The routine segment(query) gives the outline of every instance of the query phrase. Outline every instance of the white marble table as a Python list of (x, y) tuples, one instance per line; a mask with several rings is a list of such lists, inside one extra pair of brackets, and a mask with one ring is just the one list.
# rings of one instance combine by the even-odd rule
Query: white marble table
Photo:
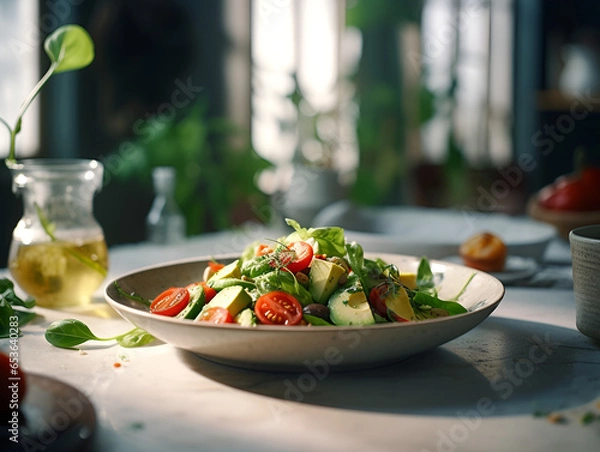
[[(98, 336), (108, 336), (129, 330), (130, 326), (100, 300), (85, 310), (62, 312), (38, 308), (39, 320), (27, 326), (18, 343), (23, 370), (54, 377), (79, 388), (93, 403), (98, 418), (93, 450), (116, 452), (149, 451), (418, 451), (600, 451), (600, 345), (580, 334), (575, 328), (573, 291), (569, 288), (536, 288), (508, 287), (504, 299), (496, 311), (477, 328), (444, 346), (393, 365), (368, 370), (330, 374), (320, 380), (309, 375), (256, 372), (216, 365), (165, 344), (128, 349), (111, 344), (82, 345), (83, 352), (53, 348), (42, 336), (47, 325), (54, 320), (73, 316), (85, 321)], [(175, 248), (139, 244), (111, 249), (111, 277), (139, 267), (182, 257), (237, 252), (253, 237), (264, 236), (259, 229), (201, 237)], [(586, 412), (594, 412), (599, 418), (586, 426), (580, 420)], [(536, 413), (560, 414), (561, 424)], [(566, 259), (564, 244), (552, 251)]]

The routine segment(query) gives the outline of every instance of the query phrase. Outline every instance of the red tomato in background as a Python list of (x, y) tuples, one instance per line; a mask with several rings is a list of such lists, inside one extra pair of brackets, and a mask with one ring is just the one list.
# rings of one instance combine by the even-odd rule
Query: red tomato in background
[(282, 291), (274, 291), (260, 296), (256, 302), (254, 310), (258, 320), (263, 324), (274, 325), (295, 325), (300, 324), (303, 318), (302, 313), (302, 306), (294, 296)]
[(189, 291), (185, 288), (171, 287), (160, 294), (153, 300), (150, 306), (150, 312), (160, 315), (171, 316), (175, 316), (181, 312), (187, 305), (190, 299)]
[[(11, 362), (10, 356), (3, 352), (0, 352), (0, 413), (9, 413), (14, 410), (10, 406), (13, 401), (20, 405), (23, 403), (27, 388), (27, 379), (18, 362)], [(13, 391), (11, 387), (12, 384), (16, 384), (18, 388), (16, 394), (18, 395), (13, 397)], [(10, 378), (16, 378), (20, 378), (17, 380), (10, 380)]]
[(230, 312), (226, 308), (215, 306), (216, 307), (211, 307), (203, 311), (198, 319), (198, 321), (211, 323), (216, 324), (234, 323), (234, 319)]
[(583, 170), (580, 176), (569, 175), (560, 177), (552, 184), (543, 188), (538, 195), (539, 204), (543, 207), (550, 210), (575, 211), (587, 211), (600, 210), (600, 168), (590, 167)]
[(600, 189), (600, 167), (587, 167), (582, 172), (581, 178), (584, 182), (586, 184), (591, 187), (596, 187), (596, 190)]
[(297, 241), (288, 245), (289, 254), (288, 252), (283, 259), (283, 264), (290, 272), (295, 273), (302, 271), (309, 267), (313, 257), (314, 253), (312, 246), (308, 243), (303, 241)]

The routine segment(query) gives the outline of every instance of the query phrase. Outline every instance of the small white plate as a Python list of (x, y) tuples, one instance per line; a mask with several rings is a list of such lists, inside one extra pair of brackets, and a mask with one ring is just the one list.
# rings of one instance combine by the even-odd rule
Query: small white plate
[[(488, 272), (490, 274), (498, 279), (505, 284), (513, 283), (527, 278), (535, 274), (535, 272), (539, 269), (539, 265), (535, 259), (518, 256), (508, 256), (506, 260), (504, 272)], [(443, 259), (446, 261), (464, 265), (463, 259), (459, 256), (450, 256)]]
[[(475, 275), (458, 300), (467, 309), (467, 313), (417, 322), (387, 323), (370, 326), (321, 326), (317, 327), (261, 325), (253, 328), (230, 324), (221, 325), (171, 318), (150, 313), (146, 307), (125, 297), (121, 293), (133, 293), (150, 300), (169, 286), (183, 286), (200, 279), (211, 257), (197, 259), (176, 261), (142, 269), (121, 276), (106, 286), (105, 297), (107, 302), (127, 320), (165, 342), (215, 362), (244, 368), (285, 371), (301, 371), (315, 365), (325, 365), (331, 370), (366, 368), (395, 362), (445, 343), (469, 331), (485, 319), (497, 307), (504, 295), (504, 287), (498, 279), (488, 274), (457, 264), (432, 260), (432, 270), (439, 278), (439, 298), (451, 299), (459, 292), (474, 271)], [(389, 263), (394, 263), (402, 271), (416, 271), (421, 258), (411, 256), (387, 254), (377, 254), (370, 257), (379, 257)], [(214, 257), (223, 262), (232, 261), (236, 256)], [(123, 292), (115, 288), (115, 281)]]
[(472, 235), (479, 232), (487, 231), (500, 236), (507, 246), (509, 255), (535, 258), (541, 262), (549, 242), (557, 235), (555, 227), (524, 217), (515, 217), (499, 213), (475, 212), (465, 210), (429, 208), (401, 206), (375, 207), (356, 207), (345, 200), (331, 205), (322, 210), (311, 223), (311, 227), (326, 226), (339, 226), (344, 228), (347, 241), (354, 240), (361, 244), (366, 252), (383, 252), (409, 255), (426, 256), (432, 259), (439, 259), (458, 253), (459, 246)]

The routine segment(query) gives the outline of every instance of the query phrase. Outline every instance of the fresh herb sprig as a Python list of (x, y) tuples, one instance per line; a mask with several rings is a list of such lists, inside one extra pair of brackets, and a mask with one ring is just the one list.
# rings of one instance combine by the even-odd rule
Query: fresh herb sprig
[(64, 319), (53, 322), (49, 325), (45, 332), (45, 339), (51, 344), (57, 347), (71, 349), (88, 341), (115, 341), (120, 345), (128, 348), (142, 346), (154, 341), (154, 337), (145, 331), (139, 328), (135, 328), (125, 333), (115, 336), (102, 338), (95, 335), (86, 324), (76, 319)]
[(14, 291), (14, 285), (12, 281), (3, 277), (0, 281), (0, 338), (8, 338), (14, 330), (15, 318), (18, 328), (30, 322), (36, 317), (35, 313), (28, 310), (35, 306), (35, 301), (31, 296), (24, 299), (20, 298)]

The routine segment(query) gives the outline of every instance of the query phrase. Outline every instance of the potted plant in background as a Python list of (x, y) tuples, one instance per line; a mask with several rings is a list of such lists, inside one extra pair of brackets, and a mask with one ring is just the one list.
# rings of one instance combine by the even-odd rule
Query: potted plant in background
[(342, 184), (340, 171), (336, 166), (336, 157), (340, 144), (340, 98), (332, 108), (325, 110), (316, 108), (312, 105), (309, 97), (303, 95), (298, 79), (294, 75), (295, 89), (290, 98), (295, 107), (297, 114), (298, 143), (292, 163), (292, 173), (288, 189), (282, 194), (281, 205), (282, 213), (286, 216), (296, 218), (301, 224), (310, 224), (320, 210), (328, 205), (345, 197), (347, 188)]
[(102, 187), (103, 167), (99, 161), (86, 159), (55, 159), (47, 158), (18, 160), (16, 156), (16, 138), (22, 128), (24, 115), (30, 105), (51, 77), (56, 74), (81, 69), (89, 65), (94, 60), (94, 44), (87, 31), (79, 25), (66, 25), (59, 28), (44, 40), (44, 49), (50, 60), (50, 66), (25, 100), (12, 127), (6, 120), (0, 118), (0, 122), (8, 129), (10, 142), (9, 154), (5, 162), (11, 173), (13, 191), (23, 197), (23, 215), (14, 230), (9, 255), (8, 267), (17, 284), (29, 295), (34, 297), (38, 305), (46, 307), (62, 307), (87, 303), (105, 278), (108, 266), (108, 253), (102, 229), (95, 219), (92, 210), (93, 196)]
[(185, 217), (187, 235), (191, 236), (212, 230), (223, 230), (255, 218), (269, 202), (268, 197), (256, 185), (256, 174), (272, 165), (259, 156), (252, 147), (245, 130), (226, 118), (209, 118), (208, 113), (208, 101), (201, 97), (187, 108), (178, 117), (156, 118), (152, 123), (148, 133), (128, 142), (127, 158), (119, 159), (119, 163), (111, 171), (111, 176), (123, 181), (136, 179), (142, 186), (151, 187), (153, 169), (157, 167), (173, 167), (176, 174), (174, 198)]

